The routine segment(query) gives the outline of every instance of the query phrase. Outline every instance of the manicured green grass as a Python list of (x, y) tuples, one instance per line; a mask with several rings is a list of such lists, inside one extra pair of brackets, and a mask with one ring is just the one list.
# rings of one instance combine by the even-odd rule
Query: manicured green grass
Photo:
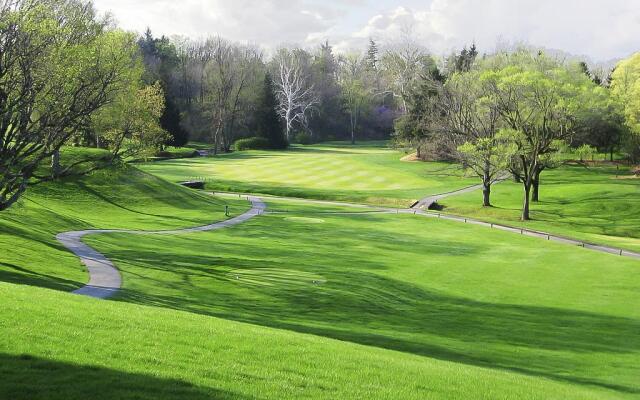
[(238, 152), (217, 157), (168, 161), (141, 165), (141, 169), (173, 181), (181, 181), (196, 177), (207, 178), (207, 188), (212, 190), (259, 193), (285, 196), (360, 202), (405, 207), (426, 196), (468, 186), (476, 181), (463, 177), (460, 169), (455, 165), (443, 163), (421, 163), (399, 161), (404, 154), (386, 147), (382, 142), (353, 146), (342, 143), (334, 143), (311, 146), (296, 146), (287, 151), (254, 151)]
[(81, 286), (89, 280), (86, 271), (77, 258), (55, 240), (55, 235), (65, 231), (95, 228), (152, 229), (164, 229), (195, 226), (225, 219), (223, 206), (231, 204), (233, 213), (238, 214), (248, 209), (247, 202), (229, 199), (220, 199), (183, 188), (132, 168), (101, 170), (83, 178), (71, 179), (34, 186), (28, 190), (27, 195), (17, 204), (0, 214), (0, 280), (42, 286), (69, 291)]
[[(231, 205), (234, 215), (248, 209), (247, 201), (190, 191), (129, 167), (34, 187), (18, 206), (0, 214), (0, 282), (0, 324), (0, 398), (22, 399), (127, 398), (155, 399), (210, 398), (597, 399), (637, 398), (640, 394), (640, 280), (634, 260), (475, 226), (417, 216), (373, 213), (366, 209), (270, 199), (269, 208), (274, 212), (221, 231), (163, 236), (116, 234), (89, 236), (84, 240), (110, 257), (122, 271), (124, 286), (115, 301), (98, 301), (66, 293), (82, 285), (89, 278), (77, 259), (55, 242), (54, 235), (61, 231), (91, 228), (165, 229), (192, 226), (224, 219), (224, 205)], [(278, 153), (258, 152), (238, 153), (213, 159), (187, 161), (183, 171), (179, 161), (148, 164), (144, 168), (176, 181), (195, 166), (225, 170), (231, 175), (236, 167), (250, 165), (254, 172), (237, 173), (240, 187), (252, 178), (272, 193), (387, 204), (461, 187), (475, 182), (448, 174), (455, 166), (399, 162), (399, 153), (379, 147), (332, 144)], [(562, 199), (563, 179), (592, 184), (591, 192), (615, 194), (608, 204), (635, 204), (636, 181), (613, 180), (609, 189), (600, 172), (589, 175), (582, 170), (558, 171), (557, 194)], [(325, 167), (332, 166), (348, 175), (363, 171), (360, 191)], [(263, 160), (282, 173), (260, 175)], [(542, 197), (552, 195), (551, 173), (547, 174)], [(407, 190), (386, 188), (396, 180), (407, 184)], [(323, 166), (314, 171), (307, 163), (314, 158)]]
[(555, 170), (543, 172), (539, 203), (532, 203), (532, 221), (524, 223), (519, 221), (522, 204), (522, 185), (509, 181), (494, 186), (492, 193), (492, 208), (481, 208), (482, 194), (478, 192), (448, 198), (442, 201), (447, 212), (476, 217), (493, 222), (498, 222), (551, 232), (576, 238), (590, 242), (606, 244), (631, 250), (640, 251), (640, 179), (631, 178), (628, 168), (609, 166), (592, 167), (574, 166), (567, 165)]
[[(607, 397), (601, 390), (632, 397), (640, 392), (640, 279), (637, 261), (476, 226), (409, 215), (381, 214), (332, 215), (317, 208), (311, 212), (265, 215), (226, 230), (173, 237), (144, 236), (131, 243), (127, 234), (92, 236), (87, 241), (110, 257), (123, 270), (124, 288), (118, 298), (122, 301), (157, 306), (326, 337), (471, 366), (477, 366), (559, 381), (579, 390), (592, 390), (595, 397)], [(529, 394), (515, 398), (552, 398), (543, 388), (532, 388)], [(511, 394), (512, 387), (494, 381), (492, 393)], [(480, 389), (474, 393), (480, 397), (494, 397)], [(440, 398), (457, 398), (451, 393), (440, 393)]]
[(0, 398), (17, 400), (90, 399), (267, 399), (331, 398), (336, 399), (563, 399), (616, 399), (624, 397), (612, 390), (577, 385), (495, 369), (482, 368), (287, 331), (261, 327), (189, 313), (117, 302), (99, 301), (44, 289), (0, 283), (0, 297), (3, 305), (0, 309)]

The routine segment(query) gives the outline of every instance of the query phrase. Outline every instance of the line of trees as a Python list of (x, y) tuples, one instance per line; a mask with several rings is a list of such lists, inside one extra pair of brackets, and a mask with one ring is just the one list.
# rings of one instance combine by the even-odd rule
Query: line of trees
[[(527, 48), (480, 57), (473, 46), (450, 61), (451, 69), (443, 74), (433, 72), (422, 74), (407, 97), (407, 113), (396, 121), (395, 139), (399, 144), (416, 147), (419, 156), (459, 161), (467, 170), (480, 178), (483, 188), (483, 206), (491, 206), (491, 185), (510, 174), (523, 186), (522, 220), (530, 220), (530, 203), (539, 201), (541, 176), (544, 171), (561, 165), (562, 155), (571, 147), (582, 155), (602, 151), (610, 153), (612, 161), (615, 150), (625, 152), (634, 161), (638, 156), (640, 105), (637, 100), (640, 92), (640, 54), (622, 62), (606, 82), (592, 75), (584, 63), (565, 61)], [(426, 148), (429, 154), (420, 154)]]
[[(640, 155), (640, 54), (622, 62), (607, 78), (591, 72), (586, 64), (566, 61), (527, 49), (480, 56), (474, 45), (441, 60), (433, 56), (407, 32), (399, 41), (386, 43), (383, 49), (372, 39), (365, 51), (336, 54), (327, 41), (311, 51), (293, 46), (280, 48), (268, 57), (256, 46), (233, 42), (217, 36), (201, 39), (154, 37), (149, 29), (141, 36), (120, 30), (108, 17), (97, 15), (90, 0), (0, 0), (0, 211), (14, 204), (30, 185), (73, 173), (83, 173), (126, 159), (153, 155), (167, 146), (183, 146), (190, 140), (208, 141), (215, 153), (230, 151), (235, 140), (257, 136), (271, 148), (284, 148), (292, 141), (391, 139), (397, 146), (414, 149), (420, 158), (456, 160), (479, 177), (483, 185), (483, 205), (491, 206), (491, 185), (508, 173), (523, 184), (523, 219), (528, 219), (530, 201), (538, 201), (542, 172), (560, 164), (560, 153), (570, 145), (583, 156), (595, 151), (622, 152), (635, 161)], [(60, 149), (67, 144), (101, 148), (100, 156), (61, 161)]]
[[(215, 153), (230, 151), (234, 141), (240, 138), (255, 136), (257, 127), (256, 110), (264, 107), (260, 93), (266, 74), (270, 75), (277, 100), (276, 111), (280, 117), (287, 142), (293, 142), (304, 136), (314, 141), (337, 139), (387, 139), (393, 131), (393, 121), (402, 108), (402, 97), (396, 98), (392, 90), (388, 90), (386, 85), (402, 73), (402, 66), (381, 62), (391, 56), (390, 50), (380, 57), (376, 42), (372, 41), (366, 54), (351, 53), (337, 56), (327, 41), (311, 51), (296, 47), (283, 47), (267, 58), (256, 46), (232, 42), (219, 37), (197, 40), (181, 37), (168, 38), (164, 37), (157, 38), (148, 30), (139, 41), (150, 82), (160, 80), (167, 95), (166, 103), (175, 104), (180, 111), (180, 125), (191, 139), (210, 143)], [(421, 49), (422, 56), (429, 57)], [(383, 71), (382, 65), (389, 65)]]

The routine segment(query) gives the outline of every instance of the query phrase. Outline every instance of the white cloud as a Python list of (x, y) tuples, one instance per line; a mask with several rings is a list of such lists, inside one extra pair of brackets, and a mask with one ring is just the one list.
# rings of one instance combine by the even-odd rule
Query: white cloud
[(589, 56), (597, 60), (605, 60), (626, 55), (640, 49), (640, 8), (637, 0), (407, 0), (399, 2), (390, 0), (184, 0), (94, 0), (100, 10), (112, 10), (124, 28), (142, 31), (148, 26), (155, 32), (161, 34), (180, 34), (195, 37), (219, 34), (234, 40), (253, 42), (272, 47), (282, 43), (299, 43), (305, 45), (314, 45), (327, 38), (340, 49), (363, 47), (370, 36), (380, 40), (392, 40), (410, 27), (423, 44), (436, 53), (441, 54), (476, 41), (482, 50), (491, 51), (498, 40), (520, 41)]
[(411, 27), (414, 33), (428, 48), (437, 53), (444, 53), (476, 41), (484, 51), (491, 51), (498, 41), (526, 42), (533, 45), (555, 48), (601, 60), (624, 56), (640, 49), (640, 10), (637, 0), (586, 1), (582, 0), (433, 0), (429, 6), (412, 8), (399, 7), (377, 16), (355, 32), (345, 42), (356, 42), (365, 37), (391, 39), (398, 36), (402, 30)]
[(300, 1), (287, 1), (279, 0), (263, 1), (241, 0), (184, 0), (180, 1), (156, 0), (95, 0), (96, 7), (102, 11), (111, 10), (118, 21), (125, 29), (142, 31), (148, 27), (158, 34), (199, 37), (217, 34), (236, 40), (268, 44), (283, 42), (297, 41), (306, 36), (309, 32), (325, 30), (330, 26), (325, 20), (322, 11), (308, 8)]

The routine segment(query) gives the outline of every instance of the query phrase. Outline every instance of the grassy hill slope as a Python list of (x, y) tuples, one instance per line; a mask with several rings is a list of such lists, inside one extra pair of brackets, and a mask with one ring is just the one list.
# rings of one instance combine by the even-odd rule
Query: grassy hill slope
[(104, 399), (125, 398), (148, 399), (298, 399), (302, 398), (381, 399), (397, 398), (408, 399), (613, 399), (624, 398), (609, 389), (583, 388), (538, 377), (531, 377), (511, 372), (475, 367), (280, 330), (266, 328), (183, 312), (116, 302), (94, 300), (44, 289), (0, 283), (0, 297), (4, 306), (0, 309), (0, 398), (19, 400), (56, 399)]
[[(87, 241), (110, 257), (123, 270), (124, 289), (118, 296), (123, 301), (154, 305), (332, 338), (471, 365), (502, 369), (569, 382), (577, 386), (612, 387), (623, 393), (640, 393), (640, 342), (636, 333), (640, 330), (640, 283), (638, 261), (472, 225), (408, 215), (359, 213), (354, 215), (328, 214), (332, 207), (306, 209), (295, 202), (289, 213), (264, 215), (228, 230), (172, 237), (142, 236), (132, 244), (125, 233), (90, 237)], [(271, 209), (286, 209), (286, 202), (277, 202)]]
[(55, 239), (56, 234), (64, 231), (97, 228), (150, 229), (163, 229), (195, 226), (224, 219), (224, 204), (231, 204), (233, 212), (240, 213), (249, 207), (245, 202), (218, 199), (174, 185), (133, 168), (103, 170), (82, 178), (65, 180), (35, 186), (29, 189), (26, 196), (8, 210), (0, 213), (0, 281), (24, 283), (69, 291), (81, 286), (89, 279), (84, 268), (72, 253), (63, 248)]

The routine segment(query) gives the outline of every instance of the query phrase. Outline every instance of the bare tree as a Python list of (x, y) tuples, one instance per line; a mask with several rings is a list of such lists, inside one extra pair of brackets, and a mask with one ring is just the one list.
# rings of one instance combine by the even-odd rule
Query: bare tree
[(406, 29), (403, 33), (401, 39), (390, 45), (383, 55), (381, 61), (382, 70), (387, 82), (387, 92), (400, 99), (402, 106), (402, 112), (406, 113), (408, 109), (408, 98), (412, 89), (423, 73), (435, 66), (435, 62), (424, 47), (417, 43), (412, 34), (410, 29)]
[(359, 119), (364, 107), (371, 101), (372, 93), (372, 86), (368, 79), (368, 72), (365, 64), (365, 60), (358, 54), (349, 54), (340, 58), (340, 64), (339, 83), (342, 90), (342, 95), (345, 108), (350, 120), (351, 143), (355, 145), (355, 136), (359, 121)]
[(220, 148), (228, 152), (233, 140), (233, 130), (240, 110), (241, 100), (247, 89), (250, 79), (254, 79), (257, 65), (261, 63), (261, 53), (253, 47), (235, 44), (219, 37), (208, 39), (208, 46), (211, 50), (211, 58), (205, 68), (206, 77), (204, 94), (207, 112), (211, 117), (212, 127), (211, 136), (215, 155)]
[(308, 126), (308, 115), (314, 106), (318, 104), (318, 98), (315, 92), (314, 87), (310, 82), (310, 78), (308, 56), (303, 50), (297, 49), (290, 51), (286, 49), (281, 49), (276, 56), (274, 60), (278, 71), (276, 83), (276, 92), (280, 105), (278, 110), (280, 115), (285, 122), (287, 139), (290, 140), (293, 127), (296, 122), (304, 126)]
[(223, 146), (227, 152), (229, 150), (234, 138), (234, 130), (236, 123), (243, 108), (246, 108), (246, 98), (248, 89), (260, 83), (261, 77), (260, 70), (262, 65), (262, 53), (256, 47), (245, 45), (238, 45), (234, 47), (232, 75), (233, 86), (231, 95), (228, 101), (230, 102), (228, 123), (223, 135)]
[(481, 178), (483, 191), (483, 206), (487, 207), (491, 206), (490, 196), (492, 184), (502, 176), (507, 169), (512, 156), (508, 141), (500, 137), (500, 114), (496, 97), (492, 93), (490, 85), (481, 79), (481, 72), (476, 70), (453, 75), (445, 85), (445, 90), (441, 98), (446, 131), (455, 137), (453, 142), (464, 143), (457, 148), (459, 157), (465, 167)]

